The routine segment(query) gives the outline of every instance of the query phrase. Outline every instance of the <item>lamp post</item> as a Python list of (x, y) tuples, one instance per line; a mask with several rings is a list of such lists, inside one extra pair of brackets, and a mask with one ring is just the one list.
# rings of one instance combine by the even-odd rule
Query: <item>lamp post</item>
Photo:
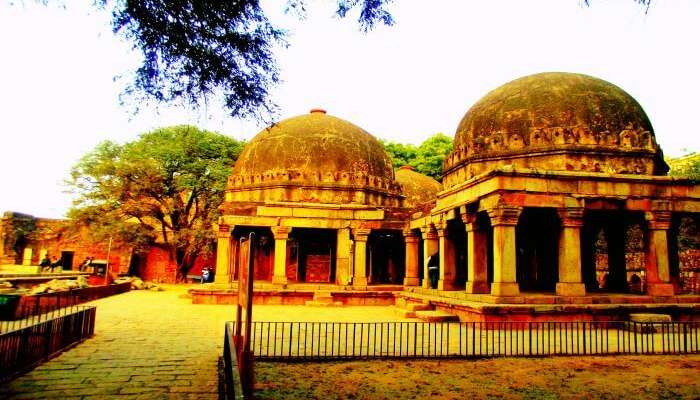
[(109, 271), (110, 259), (112, 242), (112, 238), (111, 234), (109, 239), (108, 246), (107, 257), (104, 274), (105, 272), (104, 283), (106, 285), (110, 284), (109, 283)]

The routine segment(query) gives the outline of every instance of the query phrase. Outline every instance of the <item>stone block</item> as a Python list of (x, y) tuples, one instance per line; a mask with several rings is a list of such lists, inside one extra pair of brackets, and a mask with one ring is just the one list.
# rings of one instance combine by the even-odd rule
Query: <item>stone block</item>
[(556, 294), (560, 296), (585, 296), (586, 294), (585, 285), (582, 283), (571, 283), (561, 282), (556, 284)]
[(466, 283), (466, 293), (473, 294), (486, 294), (490, 293), (490, 284), (487, 282), (480, 282), (470, 281)]
[(519, 285), (514, 282), (493, 282), (491, 285), (491, 294), (494, 296), (517, 296), (520, 294), (519, 289)]
[(649, 283), (647, 289), (647, 294), (653, 296), (674, 296), (674, 289), (672, 284), (668, 283)]

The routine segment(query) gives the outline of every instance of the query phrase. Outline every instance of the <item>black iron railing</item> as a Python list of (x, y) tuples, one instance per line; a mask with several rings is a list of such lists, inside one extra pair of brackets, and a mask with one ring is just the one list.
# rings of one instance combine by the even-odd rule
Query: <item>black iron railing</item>
[(27, 370), (79, 342), (93, 335), (95, 322), (96, 308), (92, 306), (77, 306), (54, 311), (47, 313), (33, 316), (27, 319), (11, 321), (0, 321), (0, 382), (17, 374)]
[(582, 355), (633, 354), (680, 354), (700, 352), (700, 322), (672, 322), (658, 323), (593, 321), (589, 322), (459, 322), (441, 323), (419, 322), (371, 322), (355, 323), (333, 322), (254, 322), (251, 346), (255, 359), (262, 360), (373, 358), (430, 358), (518, 356)]

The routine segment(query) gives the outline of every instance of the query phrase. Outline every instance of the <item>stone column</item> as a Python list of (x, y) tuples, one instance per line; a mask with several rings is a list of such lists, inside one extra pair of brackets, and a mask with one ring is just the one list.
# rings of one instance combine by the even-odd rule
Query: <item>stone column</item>
[(219, 225), (219, 229), (217, 233), (217, 242), (216, 265), (215, 277), (214, 282), (218, 284), (226, 284), (230, 283), (232, 262), (230, 253), (231, 249), (232, 233), (232, 229), (229, 225)]
[(440, 264), (438, 286), (438, 290), (453, 290), (456, 288), (455, 283), (456, 274), (455, 255), (453, 243), (451, 241), (448, 236), (447, 224), (443, 223), (437, 230), (439, 245), (439, 250)]
[(419, 239), (413, 231), (409, 230), (405, 230), (403, 234), (405, 242), (405, 273), (404, 286), (420, 286), (419, 276), (420, 260), (418, 259), (419, 255)]
[(353, 234), (355, 242), (354, 257), (354, 267), (353, 286), (366, 287), (368, 282), (367, 277), (367, 243), (368, 237), (371, 231), (370, 229), (359, 228), (357, 229), (353, 229)]
[(432, 225), (425, 227), (421, 228), (423, 239), (424, 253), (423, 268), (424, 270), (422, 288), (430, 288), (430, 283), (428, 269), (428, 262), (431, 256), (438, 253), (439, 247), (438, 238), (437, 233)]
[(645, 213), (645, 217), (648, 222), (648, 233), (646, 243), (646, 270), (647, 294), (654, 296), (670, 296), (674, 295), (674, 290), (673, 286), (670, 282), (670, 272), (668, 246), (668, 235), (671, 223), (671, 212), (667, 211), (653, 211)]
[(336, 268), (335, 275), (337, 284), (348, 285), (350, 280), (350, 271), (351, 249), (350, 232), (349, 228), (337, 229), (336, 254)]
[(490, 292), (490, 286), (488, 282), (487, 271), (487, 260), (488, 246), (487, 233), (476, 223), (476, 215), (462, 215), (467, 237), (467, 275), (466, 292), (473, 294), (484, 294)]
[(488, 211), (493, 229), (493, 256), (494, 278), (491, 287), (491, 294), (495, 296), (515, 296), (519, 294), (519, 287), (517, 282), (516, 267), (516, 228), (522, 208), (514, 206), (500, 206)]
[(558, 210), (561, 222), (561, 229), (559, 241), (559, 255), (558, 259), (559, 269), (559, 278), (556, 287), (556, 294), (562, 296), (584, 296), (586, 293), (585, 286), (582, 280), (581, 235), (581, 228), (583, 225), (583, 208), (564, 208)]
[(272, 283), (283, 285), (287, 284), (286, 268), (287, 252), (287, 240), (292, 227), (280, 226), (272, 226), (271, 230), (274, 237), (275, 246), (274, 253), (274, 266), (272, 279)]

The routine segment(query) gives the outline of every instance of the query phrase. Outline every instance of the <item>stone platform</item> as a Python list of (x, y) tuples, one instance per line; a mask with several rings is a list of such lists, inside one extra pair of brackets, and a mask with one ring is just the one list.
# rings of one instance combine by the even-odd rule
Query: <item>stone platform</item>
[(674, 321), (700, 321), (700, 295), (681, 295), (664, 297), (624, 294), (596, 294), (580, 297), (572, 297), (535, 293), (509, 297), (469, 294), (462, 291), (441, 291), (419, 288), (408, 288), (404, 291), (396, 294), (396, 305), (416, 303), (434, 305), (435, 309), (459, 316), (461, 321), (591, 321), (630, 320), (630, 314), (642, 313), (664, 314), (672, 316)]
[[(395, 294), (403, 290), (403, 285), (372, 285), (364, 287), (353, 287), (324, 284), (289, 284), (284, 287), (267, 283), (255, 283), (254, 288), (254, 294), (253, 298), (254, 304), (279, 305), (306, 305), (308, 301), (313, 305), (314, 298), (319, 292), (332, 299), (331, 303), (339, 305), (358, 306), (362, 305), (373, 306), (389, 306), (395, 304)], [(194, 304), (236, 304), (238, 293), (237, 282), (232, 285), (206, 284), (188, 290)]]
[[(328, 298), (328, 303), (333, 305), (356, 306), (364, 305), (385, 306), (396, 305), (402, 307), (421, 304), (427, 305), (433, 310), (458, 316), (461, 321), (590, 321), (629, 320), (631, 313), (649, 313), (670, 315), (674, 321), (700, 321), (700, 295), (681, 295), (665, 297), (625, 294), (596, 294), (580, 297), (570, 297), (539, 293), (527, 293), (510, 297), (468, 294), (463, 291), (442, 291), (393, 285), (380, 285), (357, 288), (333, 285), (290, 284), (282, 287), (266, 283), (257, 283), (254, 289), (254, 304), (283, 305), (297, 305), (314, 304), (314, 297), (321, 293)], [(237, 297), (237, 284), (227, 285), (206, 284), (188, 290), (194, 304), (235, 304)]]

